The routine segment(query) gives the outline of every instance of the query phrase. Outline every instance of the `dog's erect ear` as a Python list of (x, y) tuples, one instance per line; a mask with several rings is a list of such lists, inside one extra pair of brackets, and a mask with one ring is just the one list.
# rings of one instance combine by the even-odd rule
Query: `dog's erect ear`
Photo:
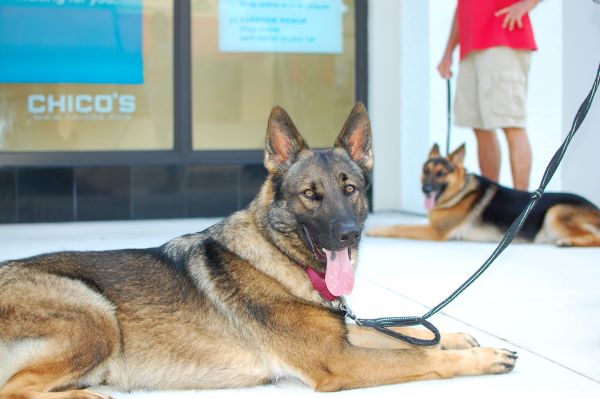
[(345, 149), (351, 158), (364, 170), (368, 173), (371, 173), (373, 162), (370, 121), (366, 108), (362, 103), (358, 102), (353, 108), (348, 117), (342, 129), (335, 142), (335, 147)]
[(451, 162), (456, 164), (463, 165), (466, 151), (466, 148), (464, 142), (463, 144), (449, 155), (448, 158)]
[(440, 153), (439, 147), (437, 143), (435, 143), (432, 147), (429, 154), (429, 159), (435, 158), (439, 158), (441, 156)]
[(265, 150), (264, 165), (270, 173), (282, 172), (288, 169), (291, 164), (295, 162), (299, 153), (309, 147), (300, 134), (286, 111), (281, 106), (274, 106), (269, 117), (265, 143)]

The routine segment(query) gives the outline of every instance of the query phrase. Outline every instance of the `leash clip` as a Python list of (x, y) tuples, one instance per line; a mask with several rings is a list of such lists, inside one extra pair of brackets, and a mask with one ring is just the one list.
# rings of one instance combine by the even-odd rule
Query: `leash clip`
[(344, 298), (345, 297), (340, 297), (339, 300), (340, 301), (338, 307), (340, 311), (344, 314), (344, 316), (349, 318), (353, 320), (357, 325), (361, 326), (365, 325), (364, 324), (356, 315), (348, 305)]

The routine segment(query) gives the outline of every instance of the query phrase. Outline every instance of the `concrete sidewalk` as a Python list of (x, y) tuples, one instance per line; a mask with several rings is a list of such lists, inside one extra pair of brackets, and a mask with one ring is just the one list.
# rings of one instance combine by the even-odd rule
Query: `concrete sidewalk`
[[(325, 395), (366, 398), (376, 395), (383, 397), (412, 395), (425, 398), (440, 394), (445, 398), (500, 398), (542, 395), (547, 398), (600, 398), (600, 289), (600, 248), (584, 249), (566, 249), (543, 245), (513, 244), (479, 280), (454, 302), (430, 320), (442, 331), (463, 331), (473, 334), (483, 346), (501, 347), (518, 351), (519, 357), (515, 370), (507, 375), (458, 378), (440, 381), (429, 381), (349, 391)], [(439, 243), (364, 237), (361, 246), (356, 288), (349, 301), (356, 313), (363, 318), (386, 316), (421, 315), (446, 297), (477, 269), (495, 248), (495, 244), (452, 242)], [(218, 219), (189, 219), (149, 221), (0, 225), (0, 261), (52, 251), (69, 250), (94, 250), (157, 246), (178, 235), (202, 230)], [(236, 396), (247, 398), (312, 397), (323, 396), (295, 381), (282, 381), (275, 385), (247, 389), (203, 391), (118, 393), (103, 388), (97, 389), (116, 398), (211, 398)], [(423, 223), (426, 219), (400, 214), (375, 214), (368, 217), (367, 226), (400, 223)]]

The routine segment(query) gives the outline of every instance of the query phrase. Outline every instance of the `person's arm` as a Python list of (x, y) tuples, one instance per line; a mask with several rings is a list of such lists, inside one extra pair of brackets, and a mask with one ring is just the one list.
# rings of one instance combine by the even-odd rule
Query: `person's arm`
[(494, 15), (498, 17), (504, 15), (504, 19), (502, 25), (503, 28), (507, 28), (511, 31), (514, 30), (515, 23), (520, 30), (523, 26), (522, 21), (522, 17), (534, 8), (538, 4), (540, 0), (521, 0), (509, 6), (499, 10)]
[(455, 11), (451, 28), (446, 47), (444, 53), (440, 62), (437, 68), (442, 78), (446, 79), (450, 79), (452, 76), (452, 68), (453, 53), (455, 49), (459, 43), (459, 29), (457, 19), (457, 12)]

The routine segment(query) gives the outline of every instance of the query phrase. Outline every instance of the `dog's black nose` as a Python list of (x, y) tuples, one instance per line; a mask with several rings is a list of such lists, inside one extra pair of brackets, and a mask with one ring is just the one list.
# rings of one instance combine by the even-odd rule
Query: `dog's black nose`
[(332, 227), (333, 227), (333, 234), (337, 244), (343, 247), (349, 247), (355, 245), (359, 241), (361, 232), (356, 222), (352, 221), (346, 221), (344, 222), (334, 223)]
[(422, 185), (422, 190), (424, 194), (429, 194), (434, 191), (435, 191), (435, 188), (433, 184), (429, 183), (426, 183)]

